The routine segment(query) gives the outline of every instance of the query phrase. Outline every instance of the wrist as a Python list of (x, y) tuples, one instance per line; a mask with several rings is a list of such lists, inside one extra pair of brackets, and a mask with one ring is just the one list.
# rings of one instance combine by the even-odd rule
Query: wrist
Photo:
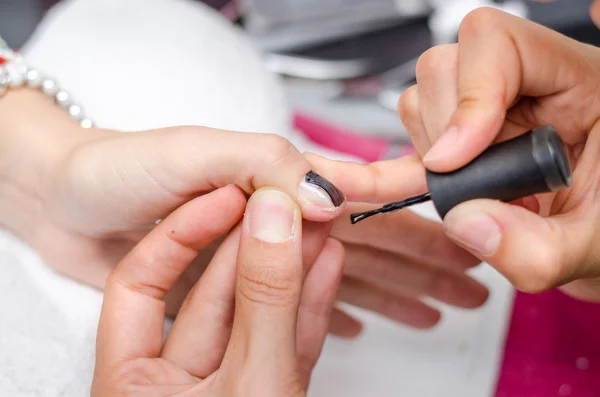
[(26, 241), (31, 241), (37, 223), (42, 215), (44, 196), (60, 162), (74, 146), (87, 138), (91, 132), (82, 128), (63, 111), (38, 91), (24, 88), (9, 90), (0, 100), (0, 224)]

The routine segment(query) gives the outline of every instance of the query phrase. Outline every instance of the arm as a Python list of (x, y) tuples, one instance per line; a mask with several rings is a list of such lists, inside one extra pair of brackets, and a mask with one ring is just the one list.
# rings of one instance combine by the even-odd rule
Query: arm
[(26, 241), (30, 242), (35, 231), (36, 220), (43, 216), (41, 197), (45, 188), (54, 175), (57, 163), (69, 147), (84, 137), (84, 130), (66, 114), (41, 93), (31, 88), (9, 89), (0, 99), (0, 224)]

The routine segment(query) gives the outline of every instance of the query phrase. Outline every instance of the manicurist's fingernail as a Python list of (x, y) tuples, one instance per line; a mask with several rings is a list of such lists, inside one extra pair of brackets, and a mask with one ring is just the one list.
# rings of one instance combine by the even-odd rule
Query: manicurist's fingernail
[(254, 193), (250, 199), (247, 208), (246, 215), (248, 218), (250, 232), (252, 236), (260, 240), (270, 243), (281, 243), (289, 240), (294, 237), (296, 224), (296, 214), (297, 208), (293, 199), (283, 192), (275, 189), (263, 189)]

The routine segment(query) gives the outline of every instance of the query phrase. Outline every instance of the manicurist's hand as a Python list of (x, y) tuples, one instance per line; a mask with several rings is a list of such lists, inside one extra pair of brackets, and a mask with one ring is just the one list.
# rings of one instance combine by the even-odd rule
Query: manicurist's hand
[(484, 8), (472, 12), (461, 25), (458, 44), (434, 47), (422, 56), (417, 65), (417, 85), (406, 92), (400, 101), (400, 113), (428, 169), (440, 172), (452, 171), (468, 163), (493, 143), (511, 138), (545, 124), (553, 124), (568, 147), (574, 169), (573, 184), (571, 190), (525, 198), (521, 207), (490, 200), (476, 200), (459, 205), (446, 216), (444, 226), (447, 235), (476, 256), (490, 263), (522, 290), (535, 292), (562, 285), (566, 291), (577, 297), (596, 300), (600, 298), (600, 202), (598, 198), (600, 145), (600, 49), (573, 40), (531, 22), (491, 9)]
[(113, 271), (107, 282), (97, 340), (97, 359), (92, 391), (93, 397), (132, 396), (260, 396), (264, 397), (305, 396), (311, 372), (321, 352), (342, 271), (343, 249), (335, 240), (328, 238), (313, 267), (304, 268), (302, 254), (302, 226), (300, 209), (294, 199), (281, 190), (263, 189), (255, 192), (249, 200), (243, 221), (223, 242), (202, 277), (189, 293), (164, 343), (165, 295), (203, 247), (234, 226), (244, 210), (245, 201), (244, 192), (230, 185), (192, 200), (169, 216), (134, 248)]

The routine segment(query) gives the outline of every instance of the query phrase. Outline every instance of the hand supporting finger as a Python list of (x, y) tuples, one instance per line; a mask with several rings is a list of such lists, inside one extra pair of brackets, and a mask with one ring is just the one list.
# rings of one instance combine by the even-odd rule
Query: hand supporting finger
[(261, 390), (244, 390), (247, 395), (275, 396), (300, 394), (303, 389), (298, 370), (296, 347), (297, 320), (303, 281), (302, 248), (300, 211), (295, 202), (284, 192), (271, 189), (261, 189), (250, 198), (243, 224), (238, 258), (234, 320), (231, 338), (225, 354), (217, 387), (228, 395), (234, 392), (229, 388), (240, 385), (239, 374), (244, 374), (250, 389), (259, 385), (267, 385)]
[(240, 225), (230, 233), (220, 246), (203, 275), (188, 294), (180, 309), (162, 349), (161, 357), (175, 364), (197, 378), (203, 379), (207, 377), (219, 368), (227, 345), (229, 341), (233, 318), (237, 254), (241, 230)]
[(237, 222), (243, 211), (245, 199), (241, 191), (234, 187), (227, 187), (191, 201), (162, 222), (124, 258), (110, 276), (107, 284), (99, 326), (97, 344), (97, 369), (108, 368), (127, 359), (146, 357), (159, 357), (162, 341), (165, 304), (163, 300), (165, 294), (196, 256), (201, 248), (229, 230)]
[[(220, 246), (203, 275), (187, 296), (171, 329), (163, 348), (162, 357), (174, 363), (196, 377), (203, 379), (220, 367), (231, 333), (233, 314), (235, 289), (236, 265), (241, 232), (241, 224), (225, 240)], [(304, 272), (311, 272), (313, 264), (323, 248), (330, 228), (329, 224), (304, 221), (302, 233)], [(321, 269), (316, 273), (329, 275), (339, 267), (335, 266), (338, 262), (335, 255), (336, 251), (335, 247), (331, 248), (332, 243), (328, 243), (327, 256), (316, 263), (322, 268), (324, 259), (336, 259), (333, 263), (327, 263), (328, 271)], [(323, 299), (323, 293), (313, 288), (311, 293), (315, 295), (315, 299)], [(330, 289), (335, 300), (336, 287)], [(326, 278), (320, 282), (326, 282), (332, 278)], [(309, 305), (310, 310), (315, 309)]]

